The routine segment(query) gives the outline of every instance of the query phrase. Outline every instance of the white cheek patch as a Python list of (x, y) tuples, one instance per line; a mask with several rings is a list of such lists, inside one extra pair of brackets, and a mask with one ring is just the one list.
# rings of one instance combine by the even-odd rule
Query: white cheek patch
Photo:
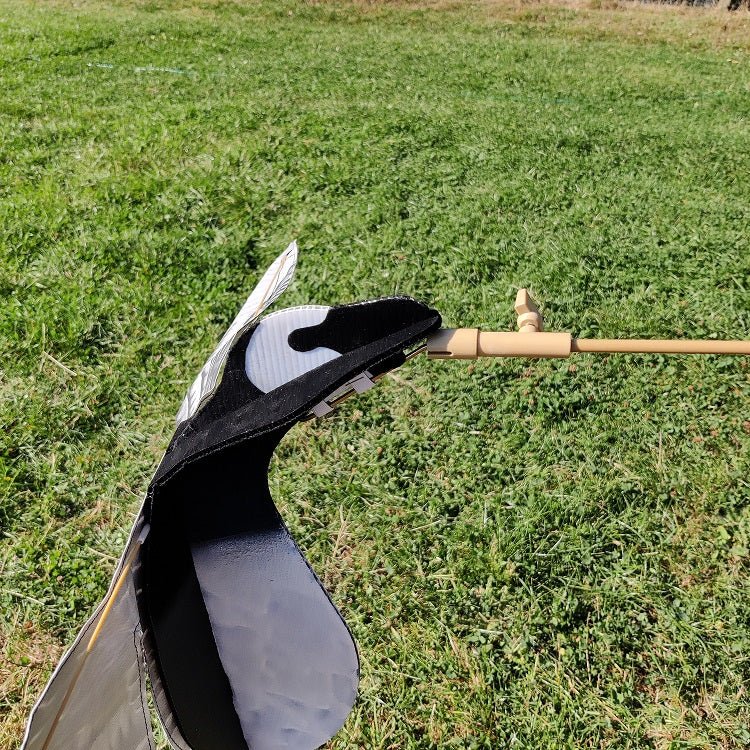
[(325, 347), (319, 347), (307, 352), (300, 352), (291, 348), (288, 343), (289, 334), (294, 330), (318, 325), (324, 321), (330, 308), (325, 306), (304, 306), (282, 310), (265, 317), (260, 323), (250, 339), (245, 358), (245, 371), (251, 383), (261, 391), (266, 393), (342, 355), (338, 352)]

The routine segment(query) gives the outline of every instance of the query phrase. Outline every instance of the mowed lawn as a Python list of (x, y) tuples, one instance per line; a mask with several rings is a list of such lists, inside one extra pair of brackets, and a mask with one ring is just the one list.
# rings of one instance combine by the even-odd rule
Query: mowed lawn
[[(548, 327), (587, 336), (750, 338), (750, 18), (747, 12), (605, 3), (441, 2), (32, 2), (0, 0), (0, 748), (18, 748), (26, 716), (62, 652), (104, 593), (145, 489), (172, 432), (173, 417), (188, 385), (267, 264), (295, 237), (301, 248), (300, 268), (283, 304), (346, 302), (394, 293), (410, 294), (440, 309), (446, 324), (511, 330), (516, 288), (528, 285), (543, 307)], [(372, 392), (347, 403), (334, 418), (298, 426), (279, 447), (270, 482), (283, 516), (353, 630), (363, 662), (360, 700), (330, 748), (744, 748), (750, 744), (750, 358), (580, 355), (571, 361), (410, 362)]]

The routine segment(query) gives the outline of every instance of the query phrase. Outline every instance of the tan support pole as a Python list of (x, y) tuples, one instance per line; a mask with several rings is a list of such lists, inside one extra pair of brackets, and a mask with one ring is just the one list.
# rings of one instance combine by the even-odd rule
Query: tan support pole
[(646, 353), (750, 355), (750, 341), (627, 339), (575, 339), (568, 333), (483, 332), (476, 329), (441, 329), (429, 337), (426, 344), (428, 355), (431, 359), (475, 359), (483, 357), (567, 358), (573, 353)]
[(616, 339), (572, 339), (571, 352), (610, 352), (707, 354), (750, 355), (750, 341), (732, 340), (700, 340)]
[(542, 331), (542, 318), (526, 290), (521, 288), (518, 293), (515, 306), (518, 317), (519, 332), (483, 332), (475, 328), (441, 329), (428, 338), (426, 346), (429, 357), (435, 359), (474, 359), (482, 357), (568, 358), (571, 353), (582, 352), (615, 353), (665, 353), (750, 355), (750, 341), (689, 340), (627, 339), (577, 339), (565, 332), (553, 333)]

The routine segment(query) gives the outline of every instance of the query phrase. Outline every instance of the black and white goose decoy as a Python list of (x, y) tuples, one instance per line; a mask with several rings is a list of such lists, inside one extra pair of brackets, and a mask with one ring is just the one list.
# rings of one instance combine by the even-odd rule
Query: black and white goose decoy
[(149, 750), (154, 748), (148, 702), (147, 679), (157, 712), (171, 746), (182, 750), (312, 750), (329, 740), (342, 726), (354, 703), (359, 679), (358, 653), (346, 624), (280, 518), (268, 489), (268, 463), (281, 438), (294, 424), (312, 414), (323, 415), (344, 394), (366, 390), (381, 375), (404, 362), (404, 352), (440, 326), (439, 313), (408, 297), (393, 297), (337, 307), (305, 306), (285, 309), (261, 318), (262, 312), (290, 285), (298, 250), (293, 242), (268, 269), (190, 388), (177, 416), (177, 429), (152, 480), (109, 591), (58, 666), (31, 714), (22, 750)]

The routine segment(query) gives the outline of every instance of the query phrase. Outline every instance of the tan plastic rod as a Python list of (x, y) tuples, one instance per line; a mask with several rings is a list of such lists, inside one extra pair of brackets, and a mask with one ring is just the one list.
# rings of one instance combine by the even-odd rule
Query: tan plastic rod
[(507, 357), (566, 358), (576, 352), (615, 353), (619, 352), (636, 353), (734, 354), (750, 355), (750, 341), (688, 340), (615, 339), (575, 339), (568, 333), (524, 332), (483, 332), (475, 328), (442, 329), (429, 336), (426, 345), (428, 356), (433, 359), (475, 359), (479, 357)]
[(750, 341), (732, 340), (699, 340), (615, 339), (577, 339), (573, 338), (571, 352), (595, 352), (658, 353), (711, 354), (750, 355)]

